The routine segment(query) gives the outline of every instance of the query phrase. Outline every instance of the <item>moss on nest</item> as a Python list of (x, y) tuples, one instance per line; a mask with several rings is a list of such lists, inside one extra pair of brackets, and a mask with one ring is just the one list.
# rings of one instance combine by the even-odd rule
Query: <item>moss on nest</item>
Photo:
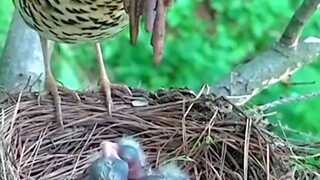
[[(231, 104), (227, 99), (206, 95), (196, 96), (190, 91), (186, 89), (176, 89), (160, 90), (152, 93), (137, 89), (133, 89), (133, 97), (114, 97), (114, 109), (112, 117), (109, 116), (103, 103), (105, 98), (101, 94), (89, 92), (79, 93), (82, 103), (77, 103), (68, 97), (62, 95), (62, 106), (65, 125), (64, 131), (59, 127), (54, 117), (54, 108), (51, 96), (45, 96), (40, 102), (36, 93), (23, 93), (20, 98), (19, 94), (10, 95), (1, 102), (2, 109), (2, 122), (1, 131), (3, 140), (0, 149), (2, 165), (0, 175), (0, 179), (81, 179), (83, 173), (92, 161), (93, 154), (99, 150), (99, 145), (102, 140), (114, 140), (123, 136), (133, 136), (139, 140), (148, 157), (151, 166), (157, 166), (161, 163), (174, 160), (194, 179), (242, 179), (246, 176), (250, 179), (277, 179), (295, 177), (303, 178), (311, 175), (316, 176), (316, 171), (307, 169), (297, 170), (292, 158), (293, 148), (269, 131), (264, 124), (255, 124), (256, 118), (247, 116), (245, 111)], [(300, 152), (307, 152), (301, 148)], [(299, 150), (299, 145), (294, 147)]]

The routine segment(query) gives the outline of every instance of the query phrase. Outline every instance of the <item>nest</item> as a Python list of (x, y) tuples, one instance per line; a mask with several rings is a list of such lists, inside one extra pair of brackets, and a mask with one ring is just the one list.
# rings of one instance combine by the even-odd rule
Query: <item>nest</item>
[(151, 167), (156, 167), (164, 163), (174, 161), (185, 171), (189, 173), (191, 179), (224, 179), (228, 180), (245, 179), (303, 179), (308, 176), (315, 177), (320, 169), (300, 168), (297, 158), (292, 159), (291, 154), (298, 149), (300, 153), (306, 153), (302, 148), (293, 148), (270, 132), (265, 124), (255, 122), (260, 118), (248, 117), (247, 113), (235, 106), (223, 97), (217, 98), (211, 95), (196, 96), (190, 91), (186, 89), (174, 89), (160, 90), (152, 93), (133, 88), (133, 97), (114, 97), (114, 110), (111, 118), (104, 105), (105, 98), (102, 94), (86, 92), (80, 93), (81, 103), (77, 103), (69, 97), (62, 95), (62, 106), (65, 129), (61, 129), (56, 122), (54, 114), (54, 108), (51, 95), (45, 96), (39, 102), (38, 93), (24, 93), (8, 95), (3, 101), (1, 132), (2, 142), (0, 148), (1, 158), (0, 179), (49, 179), (53, 180), (70, 179), (81, 179), (83, 173), (92, 161), (92, 155), (99, 150), (99, 145), (102, 140), (109, 140), (113, 141), (124, 136), (131, 136), (139, 140), (147, 156)]

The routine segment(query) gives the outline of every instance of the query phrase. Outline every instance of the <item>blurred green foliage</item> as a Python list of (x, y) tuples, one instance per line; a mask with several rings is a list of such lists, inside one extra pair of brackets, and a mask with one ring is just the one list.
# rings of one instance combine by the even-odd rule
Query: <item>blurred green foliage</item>
[[(195, 0), (191, 1), (185, 0), (176, 0), (174, 6), (169, 9), (167, 19), (167, 32), (165, 46), (164, 57), (160, 66), (153, 66), (151, 59), (150, 35), (141, 30), (136, 47), (129, 44), (128, 29), (115, 38), (103, 42), (103, 52), (109, 75), (113, 82), (120, 82), (136, 87), (138, 86), (152, 90), (162, 87), (186, 86), (196, 91), (205, 83), (211, 84), (228, 73), (235, 67), (251, 59), (267, 49), (279, 38), (294, 12), (299, 6), (302, 1), (280, 0), (257, 0), (247, 1), (229, 0), (225, 1), (209, 0)], [(98, 72), (92, 44), (70, 45), (60, 43), (54, 51), (52, 65), (56, 78), (65, 85), (74, 89), (83, 89), (90, 85), (96, 85)], [(304, 101), (282, 106), (274, 110), (278, 111), (277, 115), (270, 117), (276, 123), (279, 119), (283, 125), (320, 137), (320, 114), (317, 108), (320, 102), (320, 97)], [(250, 102), (254, 104), (260, 104), (269, 102), (285, 96), (293, 96), (320, 89), (318, 78), (320, 78), (320, 63), (318, 62), (304, 68), (292, 76), (292, 82), (310, 82), (315, 81), (316, 83), (308, 85), (287, 85), (279, 83), (264, 91)], [(13, 4), (9, 1), (0, 1), (0, 52), (4, 45), (13, 9)], [(318, 36), (320, 31), (320, 12), (317, 12), (307, 24), (303, 32), (303, 38), (310, 36)], [(298, 133), (292, 133), (288, 136), (309, 140), (309, 138)], [(274, 128), (277, 132), (281, 133), (280, 128)]]

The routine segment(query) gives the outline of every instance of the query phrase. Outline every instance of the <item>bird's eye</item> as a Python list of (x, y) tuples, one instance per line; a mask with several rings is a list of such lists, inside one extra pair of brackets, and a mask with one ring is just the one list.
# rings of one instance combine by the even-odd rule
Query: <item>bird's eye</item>
[(137, 149), (131, 146), (127, 145), (121, 145), (119, 148), (118, 153), (119, 157), (125, 161), (130, 164), (135, 162), (135, 161), (139, 160), (139, 153)]

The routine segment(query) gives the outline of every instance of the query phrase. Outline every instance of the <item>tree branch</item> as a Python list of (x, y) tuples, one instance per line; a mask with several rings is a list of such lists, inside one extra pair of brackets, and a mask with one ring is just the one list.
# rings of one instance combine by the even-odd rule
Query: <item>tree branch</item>
[(29, 28), (25, 23), (18, 12), (15, 10), (10, 26), (9, 32), (6, 41), (2, 57), (0, 59), (0, 78), (1, 86), (3, 86), (7, 89), (15, 89), (19, 91), (24, 87), (29, 78), (31, 82), (37, 82), (33, 90), (39, 90), (43, 81), (44, 76), (39, 77), (44, 71), (43, 56), (39, 38), (37, 33)]
[(320, 2), (320, 0), (305, 0), (297, 11), (296, 11), (278, 43), (267, 51), (249, 62), (233, 70), (232, 72), (210, 87), (210, 92), (219, 96), (228, 96), (235, 104), (240, 105), (245, 103), (264, 89), (299, 70), (303, 66), (315, 61), (318, 57), (320, 52), (320, 38), (315, 42), (311, 42), (307, 41), (296, 44), (296, 40), (299, 36), (302, 26), (316, 9), (317, 6)]
[(289, 47), (293, 45), (294, 47), (297, 43), (300, 35), (304, 24), (316, 10), (318, 5), (320, 1), (316, 0), (305, 0), (302, 4), (297, 10), (293, 16), (290, 22), (286, 28), (282, 36), (279, 41), (279, 43)]
[(314, 91), (316, 92), (307, 93), (299, 96), (291, 97), (286, 97), (269, 103), (259, 106), (253, 109), (259, 109), (261, 111), (265, 111), (273, 108), (279, 106), (293, 102), (302, 101), (313, 97), (320, 96), (320, 91)]

